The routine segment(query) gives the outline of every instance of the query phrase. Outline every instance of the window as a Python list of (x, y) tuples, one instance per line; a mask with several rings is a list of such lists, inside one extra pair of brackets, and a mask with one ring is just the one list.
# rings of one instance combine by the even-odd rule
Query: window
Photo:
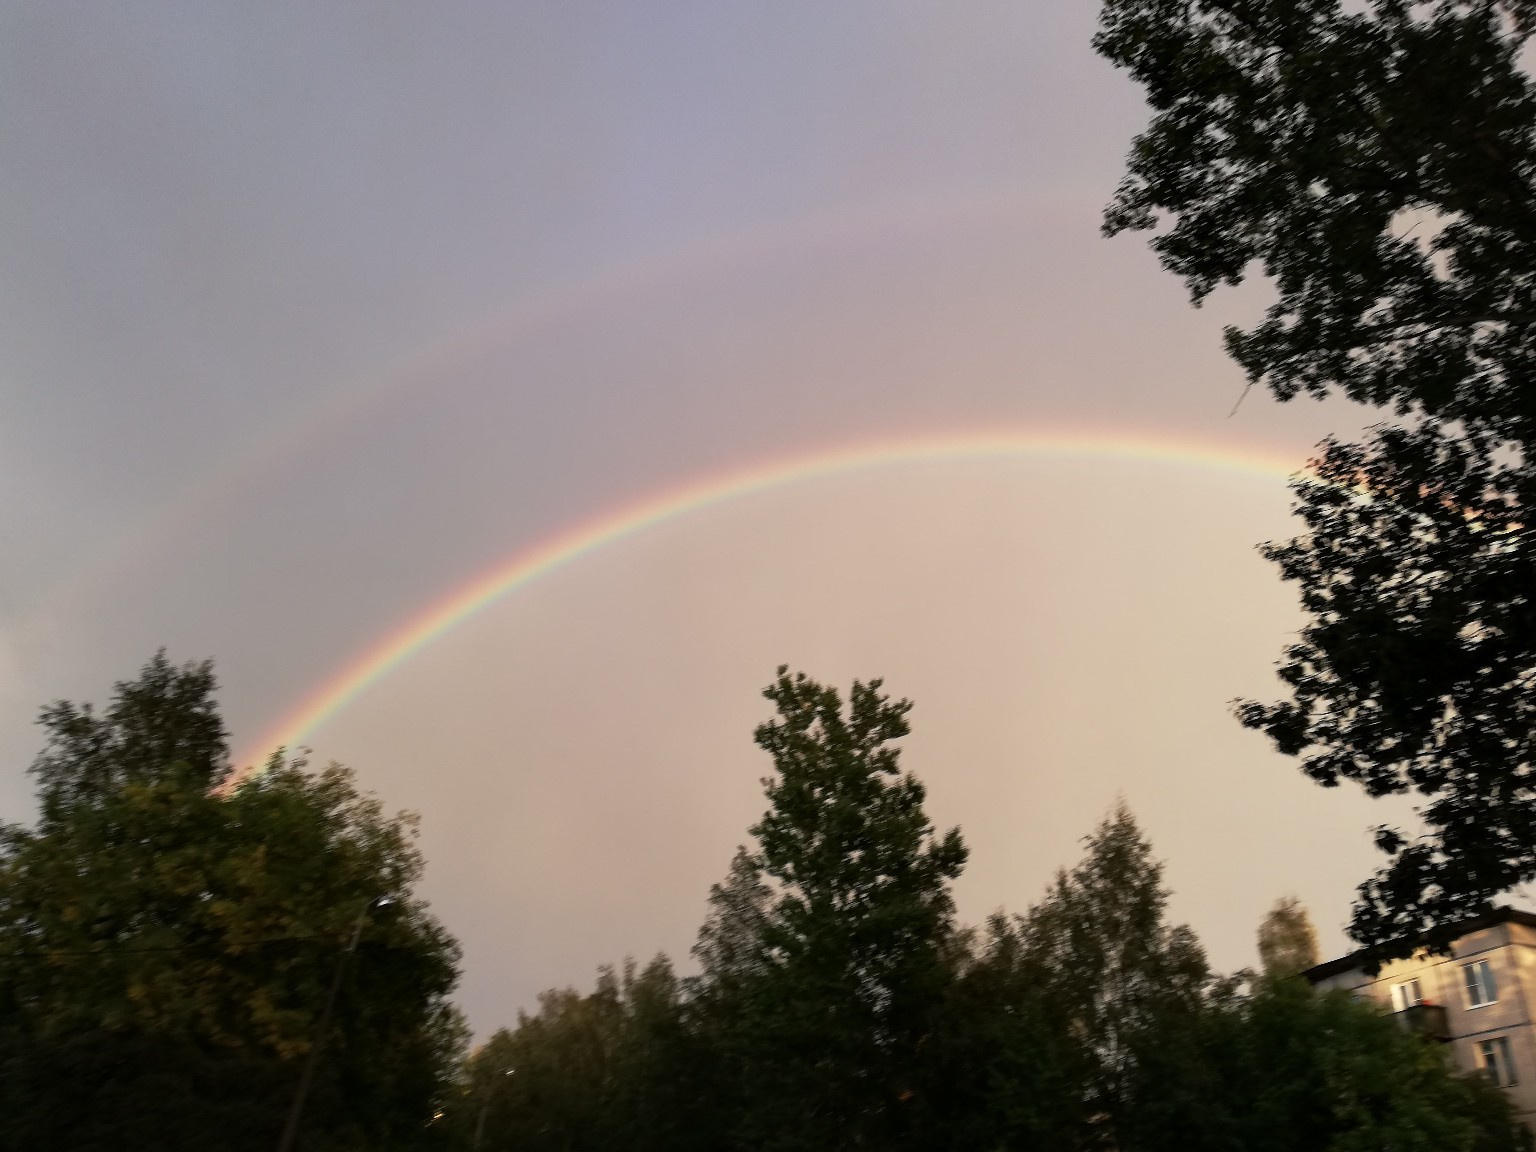
[(1494, 1003), (1497, 999), (1497, 991), (1491, 964), (1487, 959), (1463, 966), (1467, 1004), (1468, 1008), (1475, 1008)]
[(1420, 982), (1416, 979), (1392, 985), (1391, 993), (1394, 1012), (1401, 1012), (1421, 1002), (1423, 998), (1420, 989)]
[(1477, 1043), (1477, 1054), (1480, 1068), (1500, 1087), (1508, 1087), (1517, 1083), (1508, 1037), (1500, 1036)]

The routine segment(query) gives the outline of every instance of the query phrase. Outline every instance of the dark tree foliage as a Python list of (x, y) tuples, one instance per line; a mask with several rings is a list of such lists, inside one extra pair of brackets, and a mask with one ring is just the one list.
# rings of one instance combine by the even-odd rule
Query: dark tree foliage
[[(276, 757), (263, 772), (229, 788), (223, 731), (208, 664), (174, 667), (159, 655), (102, 712), (61, 702), (43, 710), (48, 745), (34, 766), (42, 812), (37, 827), (0, 830), (0, 1147), (89, 1148), (102, 1132), (155, 1132), (130, 1146), (169, 1149), (241, 1146), (241, 1139), (274, 1145), (342, 949), (361, 910), (377, 895), (395, 896), (392, 913), (368, 922), (343, 984), (310, 1101), (300, 1147), (418, 1146), (448, 1081), (463, 1033), (447, 997), (456, 980), (457, 946), (409, 893), (423, 868), (410, 817), (390, 818), (336, 765), (318, 774)], [(239, 1139), (218, 1134), (226, 1124), (239, 1127)]]
[(1282, 752), (1300, 757), (1304, 772), (1327, 787), (1349, 779), (1377, 796), (1411, 791), (1425, 797), (1423, 838), (1381, 828), (1377, 841), (1392, 861), (1361, 889), (1352, 931), (1362, 943), (1385, 947), (1485, 911), (1498, 893), (1536, 877), (1536, 786), (1529, 769), (1536, 755), (1536, 553), (1526, 513), (1536, 489), (1531, 471), (1501, 463), (1479, 438), (1388, 428), (1367, 447), (1329, 442), (1312, 475), (1294, 482), (1307, 532), (1293, 541), (1264, 548), (1286, 579), (1298, 582), (1309, 621), (1279, 669), (1292, 698), (1271, 705), (1243, 702), (1238, 709), (1243, 723), (1267, 732)]
[(659, 956), (642, 969), (627, 961), (621, 970), (601, 969), (595, 990), (586, 996), (570, 989), (542, 993), (538, 1013), (520, 1015), (515, 1029), (499, 1031), (469, 1059), (463, 1092), (444, 1118), (465, 1145), (491, 1152), (606, 1152), (679, 1152), (715, 1147), (710, 1138), (719, 1118), (701, 1111), (699, 1087), (708, 1075), (698, 1045), (685, 1028), (681, 986), (665, 956)]
[(1536, 219), (1536, 97), (1519, 57), (1533, 30), (1531, 0), (1105, 0), (1095, 48), (1145, 86), (1154, 117), (1132, 148), (1128, 175), (1105, 216), (1107, 233), (1169, 225), (1151, 242), (1166, 267), (1184, 279), (1197, 303), (1221, 283), (1236, 284), (1256, 268), (1270, 277), (1279, 297), (1258, 327), (1227, 332), (1228, 349), (1252, 380), (1284, 398), (1336, 388), (1358, 400), (1462, 423), (1528, 444), (1536, 441)]
[[(781, 926), (785, 882), (754, 867), (755, 853), (743, 850), (713, 895), (712, 915), (701, 940), (702, 978), (679, 983), (663, 957), (643, 969), (603, 970), (592, 993), (549, 991), (514, 1030), (499, 1032), (472, 1057), (442, 1126), (464, 1149), (517, 1152), (720, 1152), (781, 1148), (964, 1152), (1530, 1152), (1505, 1094), (1484, 1080), (1454, 1075), (1443, 1047), (1342, 993), (1317, 995), (1301, 980), (1270, 975), (1249, 986), (1212, 976), (1190, 929), (1168, 923), (1162, 869), (1128, 811), (1121, 805), (1086, 840), (1087, 851), (1025, 916), (993, 915), (982, 930), (910, 937), (903, 946), (937, 961), (943, 993), (925, 1005), (923, 1031), (891, 1061), (892, 1031), (879, 1012), (824, 997), (829, 990), (849, 999), (849, 984), (820, 985), (764, 944)], [(1284, 901), (1260, 933), (1292, 960), (1307, 949), (1304, 912)], [(840, 1090), (851, 1102), (828, 1110), (811, 1076)], [(816, 994), (823, 1024), (809, 1023), (802, 1001)], [(826, 788), (815, 806), (836, 806), (838, 790)]]
[(900, 771), (893, 741), (907, 734), (909, 703), (883, 696), (880, 681), (853, 684), (845, 710), (838, 691), (783, 669), (764, 695), (776, 705), (777, 717), (757, 728), (756, 743), (773, 757), (775, 774), (764, 781), (770, 808), (751, 830), (757, 846), (738, 855), (728, 882), (715, 889), (697, 953), (703, 968), (696, 990), (701, 1026), (720, 1055), (731, 1114), (730, 1146), (749, 1150), (910, 1147), (922, 1109), (920, 1053), (947, 983), (946, 943), (953, 931), (949, 884), (962, 870), (967, 852), (956, 829), (938, 836), (923, 811), (925, 790), (917, 779)]
[(941, 1024), (935, 1031), (928, 1054), (933, 1114), (927, 1147), (972, 1150), (1051, 1148), (1067, 1151), (1142, 1148), (1148, 1132), (1166, 1129), (1161, 1110), (1170, 1099), (1184, 1128), (1197, 1123), (1203, 1091), (1180, 1089), (1212, 1071), (1197, 1049), (1195, 1029), (1213, 983), (1202, 951), (1187, 927), (1168, 925), (1162, 870), (1128, 810), (1121, 804), (1086, 838), (1084, 858), (1071, 869), (1060, 871), (1042, 900), (1022, 916), (993, 915), (971, 949), (957, 949)]
[(126, 786), (152, 783), (164, 776), (170, 765), (178, 765), (188, 784), (211, 790), (226, 781), (230, 771), (227, 736), (214, 696), (217, 685), (210, 662), (175, 667), (160, 650), (143, 669), (137, 679), (116, 683), (112, 702), (99, 714), (92, 705), (60, 700), (42, 709), (39, 722), (47, 734), (47, 743), (29, 771), (37, 779), (41, 833), (94, 806), (110, 803)]
[(1199, 1072), (1184, 1079), (1183, 1089), (1166, 1093), (1140, 1117), (1146, 1125), (1135, 1146), (1142, 1152), (1309, 1152), (1315, 1148), (1345, 1152), (1528, 1152), (1531, 1138), (1515, 1118), (1508, 1098), (1479, 1074), (1464, 1078), (1449, 1069), (1444, 1046), (1403, 1029), (1387, 1015), (1340, 990), (1319, 994), (1296, 978), (1264, 978), (1245, 996), (1232, 996), (1210, 1006), (1201, 1016), (1195, 1049)]
[(1406, 428), (1379, 427), (1362, 445), (1325, 442), (1318, 477), (1297, 486), (1306, 534), (1265, 551), (1298, 586), (1311, 621), (1280, 667), (1292, 699), (1272, 705), (1239, 702), (1241, 721), (1264, 731), (1323, 785), (1354, 779), (1374, 795), (1414, 792), (1425, 798), (1422, 835), (1378, 830), (1389, 864), (1361, 888), (1351, 932), (1382, 959), (1422, 935), (1443, 942), (1457, 920), (1486, 911), (1498, 893), (1536, 876), (1530, 694), (1536, 654), (1528, 525), (1536, 467), (1536, 100), (1526, 52), (1536, 23), (1532, 0), (1105, 0), (1096, 48), (1145, 86), (1154, 117), (1134, 145), (1127, 177), (1106, 214), (1105, 231), (1161, 228), (1152, 245), (1199, 302), (1218, 285), (1265, 274), (1278, 298), (1255, 328), (1227, 330), (1228, 348), (1250, 379), (1282, 397), (1333, 390), (1409, 417)]
[(0, 1034), (0, 1147), (19, 1150), (44, 1149), (66, 1152), (180, 1152), (216, 1148), (223, 1152), (271, 1152), (278, 1140), (281, 1121), (293, 1093), (291, 1069), (273, 1058), (211, 1050), (188, 1035), (119, 1030), (96, 1030), (49, 1036)]
[(925, 1139), (918, 1146), (956, 1152), (1024, 1148), (1074, 1149), (1084, 1134), (1083, 1086), (1091, 1063), (1082, 1033), (1074, 1029), (1071, 1009), (1049, 995), (1051, 973), (1019, 930), (1017, 919), (998, 912), (952, 951), (952, 977), (940, 1017), (924, 1052)]
[[(1193, 1069), (1185, 1049), (1192, 1021), (1203, 1006), (1212, 977), (1203, 951), (1189, 927), (1166, 923), (1167, 890), (1159, 863), (1127, 807), (1120, 803), (1086, 840), (1086, 855), (1073, 869), (1061, 871), (1044, 898), (1019, 920), (1016, 930), (1060, 1030), (1075, 1042), (1073, 1082), (1067, 1092), (1074, 1111), (1071, 1141), (1063, 1147), (1116, 1149), (1135, 1145), (1137, 1131), (1147, 1123), (1147, 1109), (1168, 1096), (1167, 1072)], [(1180, 1059), (1165, 1064), (1157, 1055), (1178, 1050)]]

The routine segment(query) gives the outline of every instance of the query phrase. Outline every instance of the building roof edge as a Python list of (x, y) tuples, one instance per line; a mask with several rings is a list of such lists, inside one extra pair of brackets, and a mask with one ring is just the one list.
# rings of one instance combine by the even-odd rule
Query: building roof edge
[[(1450, 926), (1453, 931), (1453, 939), (1503, 923), (1518, 923), (1536, 930), (1536, 914), (1507, 906), (1499, 906), (1487, 913), (1458, 922)], [(1362, 949), (1312, 967), (1300, 973), (1313, 985), (1340, 973), (1363, 967), (1366, 959), (1373, 950)]]

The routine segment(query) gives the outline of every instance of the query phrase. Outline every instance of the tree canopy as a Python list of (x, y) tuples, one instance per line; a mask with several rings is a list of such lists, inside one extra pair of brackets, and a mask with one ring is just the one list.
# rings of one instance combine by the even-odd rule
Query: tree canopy
[(1259, 933), (1270, 975), (1218, 978), (1189, 927), (1170, 922), (1163, 867), (1126, 804), (1116, 805), (1084, 841), (1084, 852), (1023, 915), (993, 914), (979, 931), (956, 926), (949, 889), (966, 857), (958, 832), (938, 833), (924, 816), (922, 786), (899, 766), (893, 741), (907, 734), (908, 703), (884, 696), (879, 682), (855, 683), (848, 696), (782, 669), (766, 693), (777, 713), (755, 735), (775, 764), (764, 784), (770, 806), (711, 894), (696, 950), (700, 974), (678, 982), (665, 960), (601, 970), (594, 991), (556, 990), (476, 1052), (447, 1125), (473, 1149), (646, 1150), (880, 1149), (931, 1152), (1232, 1152), (1364, 1152), (1385, 1147), (1424, 1152), (1522, 1152), (1526, 1140), (1498, 1088), (1454, 1073), (1442, 1048), (1341, 993), (1320, 997), (1292, 974), (1315, 950), (1304, 909), (1282, 900)]
[(1528, 444), (1536, 434), (1536, 198), (1536, 97), (1521, 58), (1536, 16), (1531, 0), (1362, 0), (1105, 0), (1095, 48), (1144, 86), (1154, 116), (1131, 151), (1128, 174), (1105, 215), (1106, 232), (1164, 227), (1151, 243), (1165, 266), (1184, 279), (1197, 303), (1219, 285), (1239, 283), (1256, 269), (1269, 277), (1278, 297), (1259, 326), (1227, 330), (1227, 347), (1252, 380), (1284, 397), (1338, 389), (1356, 400), (1455, 421)]
[(1248, 701), (1238, 707), (1241, 722), (1266, 732), (1282, 752), (1299, 757), (1305, 773), (1327, 787), (1348, 779), (1375, 796), (1413, 792), (1428, 800), (1419, 809), (1427, 836), (1383, 826), (1376, 838), (1390, 862), (1361, 887), (1352, 932), (1383, 954), (1417, 938), (1443, 939), (1458, 921), (1485, 911), (1498, 894), (1536, 877), (1536, 792), (1527, 767), (1536, 755), (1536, 605), (1536, 551), (1526, 519), (1536, 475), (1430, 429), (1382, 431), (1374, 449), (1329, 443), (1313, 476), (1298, 480), (1299, 511), (1309, 531), (1296, 540), (1264, 548), (1286, 579), (1298, 582), (1309, 621), (1279, 667), (1291, 698), (1269, 705)]
[[(408, 816), (389, 817), (336, 766), (317, 772), (280, 757), (238, 785), (229, 778), (211, 668), (156, 659), (101, 712), (61, 703), (43, 711), (49, 741), (35, 768), (44, 812), (35, 829), (6, 828), (0, 842), (0, 1146), (87, 1152), (272, 1148), (337, 971), (345, 973), (298, 1147), (309, 1152), (416, 1149), (678, 1152), (857, 1149), (987, 1152), (1048, 1148), (1076, 1152), (1360, 1152), (1387, 1146), (1412, 1152), (1529, 1152), (1506, 1099), (1493, 1085), (1455, 1075), (1440, 1048), (1342, 995), (1318, 996), (1286, 973), (1307, 944), (1303, 912), (1283, 901), (1261, 932), (1261, 948), (1283, 958), (1254, 984), (1214, 976), (1192, 931), (1168, 921), (1163, 869), (1126, 805), (1117, 805), (1085, 841), (1085, 851), (1022, 916), (996, 912), (979, 932), (956, 925), (951, 888), (967, 858), (959, 830), (937, 831), (925, 813), (926, 789), (897, 759), (911, 704), (885, 696), (880, 681), (855, 682), (847, 696), (783, 668), (765, 693), (776, 711), (755, 733), (774, 765), (764, 784), (768, 807), (709, 899), (693, 977), (679, 978), (666, 958), (602, 969), (591, 993), (556, 989), (459, 1064), (463, 1030), (446, 999), (455, 979), (456, 947), (410, 892), (422, 869)], [(359, 918), (378, 895), (394, 897), (394, 914)], [(336, 965), (356, 926), (362, 926), (351, 968)]]
[[(273, 1146), (343, 946), (364, 907), (381, 894), (396, 898), (389, 914), (369, 921), (344, 983), (306, 1125), (308, 1147), (349, 1146), (393, 1134), (399, 1147), (421, 1139), (451, 1072), (463, 1031), (447, 997), (457, 979), (458, 947), (410, 893), (423, 868), (410, 816), (387, 817), (338, 765), (313, 773), (303, 763), (275, 758), (265, 770), (222, 792), (229, 768), (209, 664), (173, 666), (160, 654), (136, 680), (121, 683), (105, 711), (60, 702), (42, 711), (48, 745), (34, 766), (42, 812), (36, 828), (6, 827), (0, 835), (0, 1122), (21, 1146), (90, 1147), (78, 1126), (133, 1125), (159, 1133), (145, 1148), (208, 1147), (211, 1131), (185, 1132), (184, 1096), (199, 1099), (209, 1124), (221, 1118), (238, 1134), (211, 1140), (219, 1147)], [(60, 1108), (57, 1092), (35, 1090), (41, 1080), (79, 1100), (80, 1107)]]
[(1421, 829), (1378, 829), (1387, 864), (1361, 886), (1350, 932), (1379, 958), (1447, 938), (1457, 921), (1488, 910), (1497, 895), (1536, 876), (1536, 792), (1531, 782), (1536, 625), (1530, 606), (1536, 429), (1536, 100), (1526, 56), (1536, 19), (1531, 0), (1105, 0), (1096, 48), (1145, 87), (1153, 118), (1133, 146), (1126, 178), (1105, 215), (1106, 232), (1158, 228), (1152, 246), (1198, 302), (1220, 285), (1265, 275), (1276, 297), (1259, 325), (1226, 330), (1227, 346), (1250, 380), (1282, 398), (1333, 391), (1395, 411), (1405, 422), (1377, 427), (1358, 445), (1329, 440), (1295, 488), (1304, 534), (1263, 550), (1298, 587), (1309, 620), (1278, 670), (1290, 697), (1274, 704), (1238, 701), (1238, 714), (1326, 787), (1350, 779), (1374, 796), (1411, 792), (1423, 797)]
[(945, 989), (944, 947), (953, 925), (950, 883), (961, 873), (967, 853), (957, 829), (937, 835), (924, 811), (925, 789), (915, 777), (900, 770), (894, 741), (907, 734), (909, 703), (882, 695), (880, 680), (853, 684), (846, 707), (838, 691), (781, 667), (765, 693), (778, 714), (757, 728), (754, 740), (773, 760), (774, 774), (763, 782), (770, 807), (750, 831), (757, 845), (739, 852), (727, 882), (714, 889), (696, 953), (703, 967), (698, 983), (701, 1015), (719, 1044), (740, 1109), (732, 1132), (737, 1147), (758, 1148), (892, 1147), (909, 1138), (919, 1103), (918, 1052)]
[(594, 991), (584, 995), (571, 988), (543, 992), (536, 1013), (520, 1013), (516, 1028), (498, 1030), (468, 1061), (461, 1105), (450, 1122), (467, 1144), (541, 1152), (606, 1152), (617, 1147), (642, 1152), (681, 1152), (718, 1147), (720, 1111), (709, 1108), (700, 1087), (713, 1083), (697, 1039), (685, 1028), (682, 986), (666, 957), (658, 957), (641, 969), (629, 960), (619, 969), (601, 968)]

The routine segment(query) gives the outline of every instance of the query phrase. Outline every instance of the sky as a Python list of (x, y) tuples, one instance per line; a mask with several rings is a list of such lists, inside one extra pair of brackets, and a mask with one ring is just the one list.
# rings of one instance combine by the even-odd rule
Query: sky
[(1090, 51), (1095, 6), (1071, 0), (469, 3), (16, 3), (0, 6), (0, 582), (0, 819), (29, 820), (37, 707), (55, 698), (102, 701), (162, 645), (176, 661), (213, 657), (241, 763), (281, 740), (349, 764), (387, 806), (420, 813), (428, 900), (465, 949), (459, 1001), (479, 1034), (515, 1020), (546, 986), (589, 986), (598, 965), (665, 951), (684, 967), (709, 889), (762, 809), (761, 692), (781, 663), (838, 686), (876, 677), (914, 705), (902, 763), (926, 782), (934, 821), (963, 828), (972, 856), (956, 895), (964, 919), (1028, 907), (1118, 797), (1130, 804), (1166, 865), (1173, 916), (1194, 926), (1219, 969), (1254, 964), (1254, 929), (1275, 898), (1294, 892), (1312, 909), (1326, 954), (1341, 952), (1352, 889), (1378, 863), (1368, 832), (1404, 811), (1313, 785), (1230, 716), (1229, 700), (1278, 696), (1272, 666), (1302, 618), (1255, 544), (1293, 534), (1286, 481), (1324, 434), (1357, 432), (1374, 414), (1341, 401), (1281, 403), (1252, 391), (1221, 351), (1221, 326), (1257, 315), (1263, 284), (1224, 292), (1197, 311), (1137, 235), (1103, 239), (1098, 222), (1146, 112), (1136, 88)]

